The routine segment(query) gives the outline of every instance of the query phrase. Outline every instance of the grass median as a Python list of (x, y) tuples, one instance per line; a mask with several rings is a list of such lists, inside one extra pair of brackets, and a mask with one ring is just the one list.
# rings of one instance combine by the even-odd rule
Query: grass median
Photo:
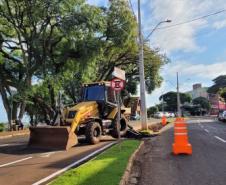
[(117, 144), (95, 158), (77, 168), (69, 170), (59, 177), (53, 181), (50, 185), (118, 185), (122, 176), (123, 176), (125, 170), (129, 159), (133, 152), (139, 147), (140, 141), (136, 140), (126, 140), (121, 142), (121, 144)]

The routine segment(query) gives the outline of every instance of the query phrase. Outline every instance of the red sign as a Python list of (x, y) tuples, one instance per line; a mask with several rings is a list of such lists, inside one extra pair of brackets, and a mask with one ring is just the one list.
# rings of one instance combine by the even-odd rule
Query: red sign
[(124, 87), (125, 83), (124, 80), (118, 79), (119, 78), (115, 78), (111, 80), (111, 88), (112, 88), (116, 91), (121, 91)]

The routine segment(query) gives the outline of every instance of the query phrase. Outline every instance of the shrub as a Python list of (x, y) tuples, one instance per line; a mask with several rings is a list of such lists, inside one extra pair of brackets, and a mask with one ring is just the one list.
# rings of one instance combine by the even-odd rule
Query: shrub
[(0, 123), (0, 132), (3, 132), (5, 127), (4, 124), (5, 123)]

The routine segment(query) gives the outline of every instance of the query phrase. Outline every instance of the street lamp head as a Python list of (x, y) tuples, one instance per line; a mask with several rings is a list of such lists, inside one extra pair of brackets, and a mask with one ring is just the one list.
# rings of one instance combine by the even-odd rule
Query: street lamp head
[(169, 23), (173, 21), (168, 19), (164, 22), (166, 22)]

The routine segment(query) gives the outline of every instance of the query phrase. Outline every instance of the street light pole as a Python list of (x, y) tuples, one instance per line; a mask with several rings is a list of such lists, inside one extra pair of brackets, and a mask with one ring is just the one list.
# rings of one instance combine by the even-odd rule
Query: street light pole
[(164, 94), (162, 92), (162, 111), (164, 114)]
[(180, 100), (179, 87), (179, 82), (178, 75), (178, 71), (177, 73), (177, 109), (178, 117), (181, 117), (181, 112), (180, 103), (181, 105)]
[(148, 126), (147, 125), (147, 115), (146, 104), (145, 89), (145, 85), (144, 68), (143, 50), (143, 38), (141, 28), (141, 17), (140, 4), (140, 0), (138, 0), (138, 15), (139, 33), (139, 67), (140, 85), (140, 98), (141, 106), (140, 104), (141, 109), (140, 114), (141, 114), (141, 118), (142, 130), (147, 130)]
[(145, 40), (145, 41), (148, 40), (148, 39), (158, 27), (160, 25), (163, 23), (170, 23), (173, 21), (168, 19), (164, 21), (160, 21), (152, 30), (148, 35)]
[[(144, 69), (143, 44), (144, 40), (143, 39), (142, 31), (141, 16), (140, 0), (138, 0), (138, 15), (139, 39), (139, 68), (140, 86), (140, 100), (141, 104), (140, 106), (141, 112), (140, 110), (141, 118), (142, 130), (147, 130), (148, 126), (147, 125), (147, 114), (146, 105), (145, 88), (145, 84)], [(145, 41), (148, 39), (157, 28), (159, 25), (166, 22), (166, 23), (170, 23), (172, 21), (170, 20), (165, 20), (167, 21), (162, 21), (157, 24), (151, 32), (146, 38)]]

